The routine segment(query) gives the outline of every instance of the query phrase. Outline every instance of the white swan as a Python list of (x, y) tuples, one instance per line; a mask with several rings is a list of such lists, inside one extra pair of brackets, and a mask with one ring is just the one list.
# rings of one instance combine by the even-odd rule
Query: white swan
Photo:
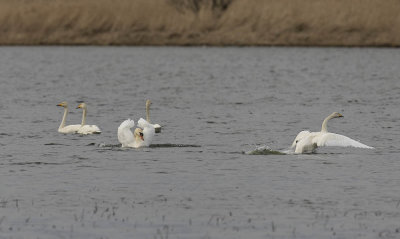
[(68, 103), (65, 101), (62, 102), (56, 105), (59, 106), (64, 107), (64, 112), (62, 120), (60, 125), (58, 129), (58, 132), (63, 133), (76, 133), (81, 126), (82, 125), (67, 125), (66, 127), (65, 123), (68, 112)]
[(138, 126), (142, 128), (135, 128), (134, 134), (130, 129), (134, 127), (135, 125), (134, 121), (130, 119), (124, 121), (118, 128), (118, 140), (122, 145), (122, 147), (131, 147), (135, 148), (146, 147), (150, 145), (153, 137), (155, 133), (154, 126), (145, 120), (140, 118), (138, 122)]
[(85, 103), (80, 103), (77, 108), (77, 109), (79, 108), (83, 109), (81, 126), (78, 130), (77, 133), (84, 134), (84, 135), (91, 134), (100, 134), (101, 132), (101, 131), (97, 125), (86, 125), (87, 106)]
[[(146, 100), (146, 119), (148, 123), (151, 123), (150, 119), (150, 115), (149, 110), (150, 112), (150, 107), (152, 103), (150, 100)], [(158, 124), (153, 124), (153, 125), (155, 129), (155, 133), (160, 133), (161, 131), (161, 126)]]
[(327, 130), (327, 122), (331, 119), (335, 118), (344, 117), (339, 113), (335, 112), (330, 115), (323, 121), (321, 131), (319, 132), (301, 131), (296, 137), (291, 147), (294, 148), (295, 146), (295, 153), (298, 154), (312, 152), (318, 147), (325, 146), (352, 147), (362, 148), (373, 149), (373, 147), (368, 146), (350, 138), (345, 136), (333, 133), (329, 133)]

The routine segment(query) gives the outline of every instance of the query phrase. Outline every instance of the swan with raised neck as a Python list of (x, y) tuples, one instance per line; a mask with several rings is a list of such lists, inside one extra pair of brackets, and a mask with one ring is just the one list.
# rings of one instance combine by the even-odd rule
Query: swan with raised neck
[(58, 132), (63, 133), (76, 133), (79, 129), (82, 126), (80, 125), (67, 125), (66, 127), (66, 118), (68, 114), (68, 103), (65, 101), (62, 102), (56, 105), (64, 108), (64, 112), (61, 123), (58, 129)]
[(87, 107), (86, 103), (80, 103), (77, 108), (78, 110), (79, 108), (83, 109), (82, 116), (81, 126), (78, 130), (77, 133), (84, 134), (100, 134), (101, 132), (101, 131), (97, 125), (87, 125), (86, 122), (87, 111)]
[(372, 149), (374, 148), (364, 144), (363, 144), (346, 136), (338, 134), (333, 133), (329, 133), (327, 129), (327, 124), (330, 119), (342, 117), (344, 116), (339, 113), (335, 112), (325, 118), (322, 124), (321, 131), (319, 132), (302, 131), (298, 134), (293, 142), (291, 147), (294, 148), (295, 146), (295, 154), (312, 152), (318, 147), (325, 146), (348, 147), (352, 147)]
[(322, 132), (326, 132), (324, 133), (328, 132), (327, 128), (327, 124), (330, 119), (343, 117), (343, 115), (337, 112), (333, 112), (332, 114), (325, 118), (322, 124), (321, 131)]
[[(152, 103), (148, 98), (146, 101), (146, 121), (151, 124), (150, 117), (150, 107)], [(160, 133), (161, 131), (161, 126), (159, 124), (155, 124), (153, 125), (155, 129), (155, 133)]]

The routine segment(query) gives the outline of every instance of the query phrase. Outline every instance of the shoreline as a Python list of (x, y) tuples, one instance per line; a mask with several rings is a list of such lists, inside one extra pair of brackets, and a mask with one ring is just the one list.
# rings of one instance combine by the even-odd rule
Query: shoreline
[(189, 45), (179, 45), (169, 44), (163, 45), (157, 44), (153, 45), (149, 44), (138, 44), (134, 45), (118, 44), (107, 44), (109, 45), (101, 44), (0, 44), (0, 48), (3, 47), (166, 47), (199, 48), (203, 47), (206, 48), (275, 48), (273, 47), (280, 48), (370, 48), (389, 49), (393, 49), (400, 48), (400, 45), (197, 45), (193, 44)]
[(250, 1), (242, 0), (137, 0), (133, 1), (117, 0), (111, 3), (106, 0), (72, 0), (68, 1), (58, 0), (0, 0), (0, 46), (41, 46), (46, 45), (87, 46), (236, 46), (319, 47), (400, 47), (400, 1), (394, 0), (381, 1), (377, 0), (323, 0), (254, 0)]

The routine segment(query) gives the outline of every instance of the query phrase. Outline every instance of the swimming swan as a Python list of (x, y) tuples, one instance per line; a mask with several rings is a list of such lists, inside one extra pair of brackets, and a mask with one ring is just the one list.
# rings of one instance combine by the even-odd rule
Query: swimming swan
[[(148, 123), (151, 123), (150, 119), (150, 115), (149, 110), (150, 112), (150, 107), (152, 103), (150, 100), (146, 100), (146, 119)], [(158, 124), (153, 124), (153, 125), (155, 128), (155, 133), (160, 133), (161, 131), (161, 126)]]
[(301, 131), (296, 137), (291, 147), (294, 148), (295, 146), (295, 153), (298, 154), (312, 152), (318, 147), (325, 146), (352, 147), (362, 148), (373, 149), (373, 147), (368, 146), (350, 138), (345, 136), (333, 133), (329, 133), (327, 130), (327, 122), (331, 119), (335, 118), (344, 117), (339, 113), (335, 112), (330, 115), (323, 121), (321, 131), (319, 132)]
[(77, 109), (79, 108), (83, 109), (81, 126), (78, 130), (77, 133), (84, 134), (84, 135), (91, 134), (100, 134), (101, 132), (101, 131), (98, 126), (94, 125), (86, 125), (86, 119), (87, 109), (87, 105), (84, 103), (80, 103), (77, 108)]
[(76, 133), (81, 126), (82, 125), (67, 125), (66, 127), (65, 123), (68, 112), (68, 103), (65, 101), (62, 102), (56, 105), (59, 106), (64, 107), (64, 112), (62, 120), (60, 125), (58, 129), (58, 132), (63, 133)]
[(144, 119), (140, 118), (138, 122), (138, 126), (142, 128), (136, 128), (133, 134), (131, 130), (135, 125), (134, 121), (130, 119), (124, 121), (118, 128), (118, 140), (122, 145), (122, 147), (130, 147), (137, 148), (149, 146), (155, 133), (154, 126), (149, 123)]

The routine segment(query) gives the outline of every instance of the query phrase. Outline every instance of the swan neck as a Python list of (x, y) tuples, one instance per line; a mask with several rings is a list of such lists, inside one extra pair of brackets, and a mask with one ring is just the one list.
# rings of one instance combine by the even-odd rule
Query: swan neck
[(85, 125), (86, 123), (86, 115), (87, 113), (85, 108), (83, 108), (82, 119), (81, 126)]
[(150, 120), (149, 109), (150, 111), (150, 105), (148, 104), (146, 104), (146, 121), (150, 123), (151, 123)]
[(328, 132), (327, 128), (327, 124), (329, 120), (333, 118), (333, 116), (332, 115), (328, 116), (328, 117), (324, 119), (323, 124), (322, 122), (321, 132), (325, 132), (324, 133)]
[(59, 129), (66, 127), (65, 126), (66, 117), (68, 113), (68, 108), (66, 107), (65, 106), (64, 111), (63, 117), (61, 123), (59, 127)]

